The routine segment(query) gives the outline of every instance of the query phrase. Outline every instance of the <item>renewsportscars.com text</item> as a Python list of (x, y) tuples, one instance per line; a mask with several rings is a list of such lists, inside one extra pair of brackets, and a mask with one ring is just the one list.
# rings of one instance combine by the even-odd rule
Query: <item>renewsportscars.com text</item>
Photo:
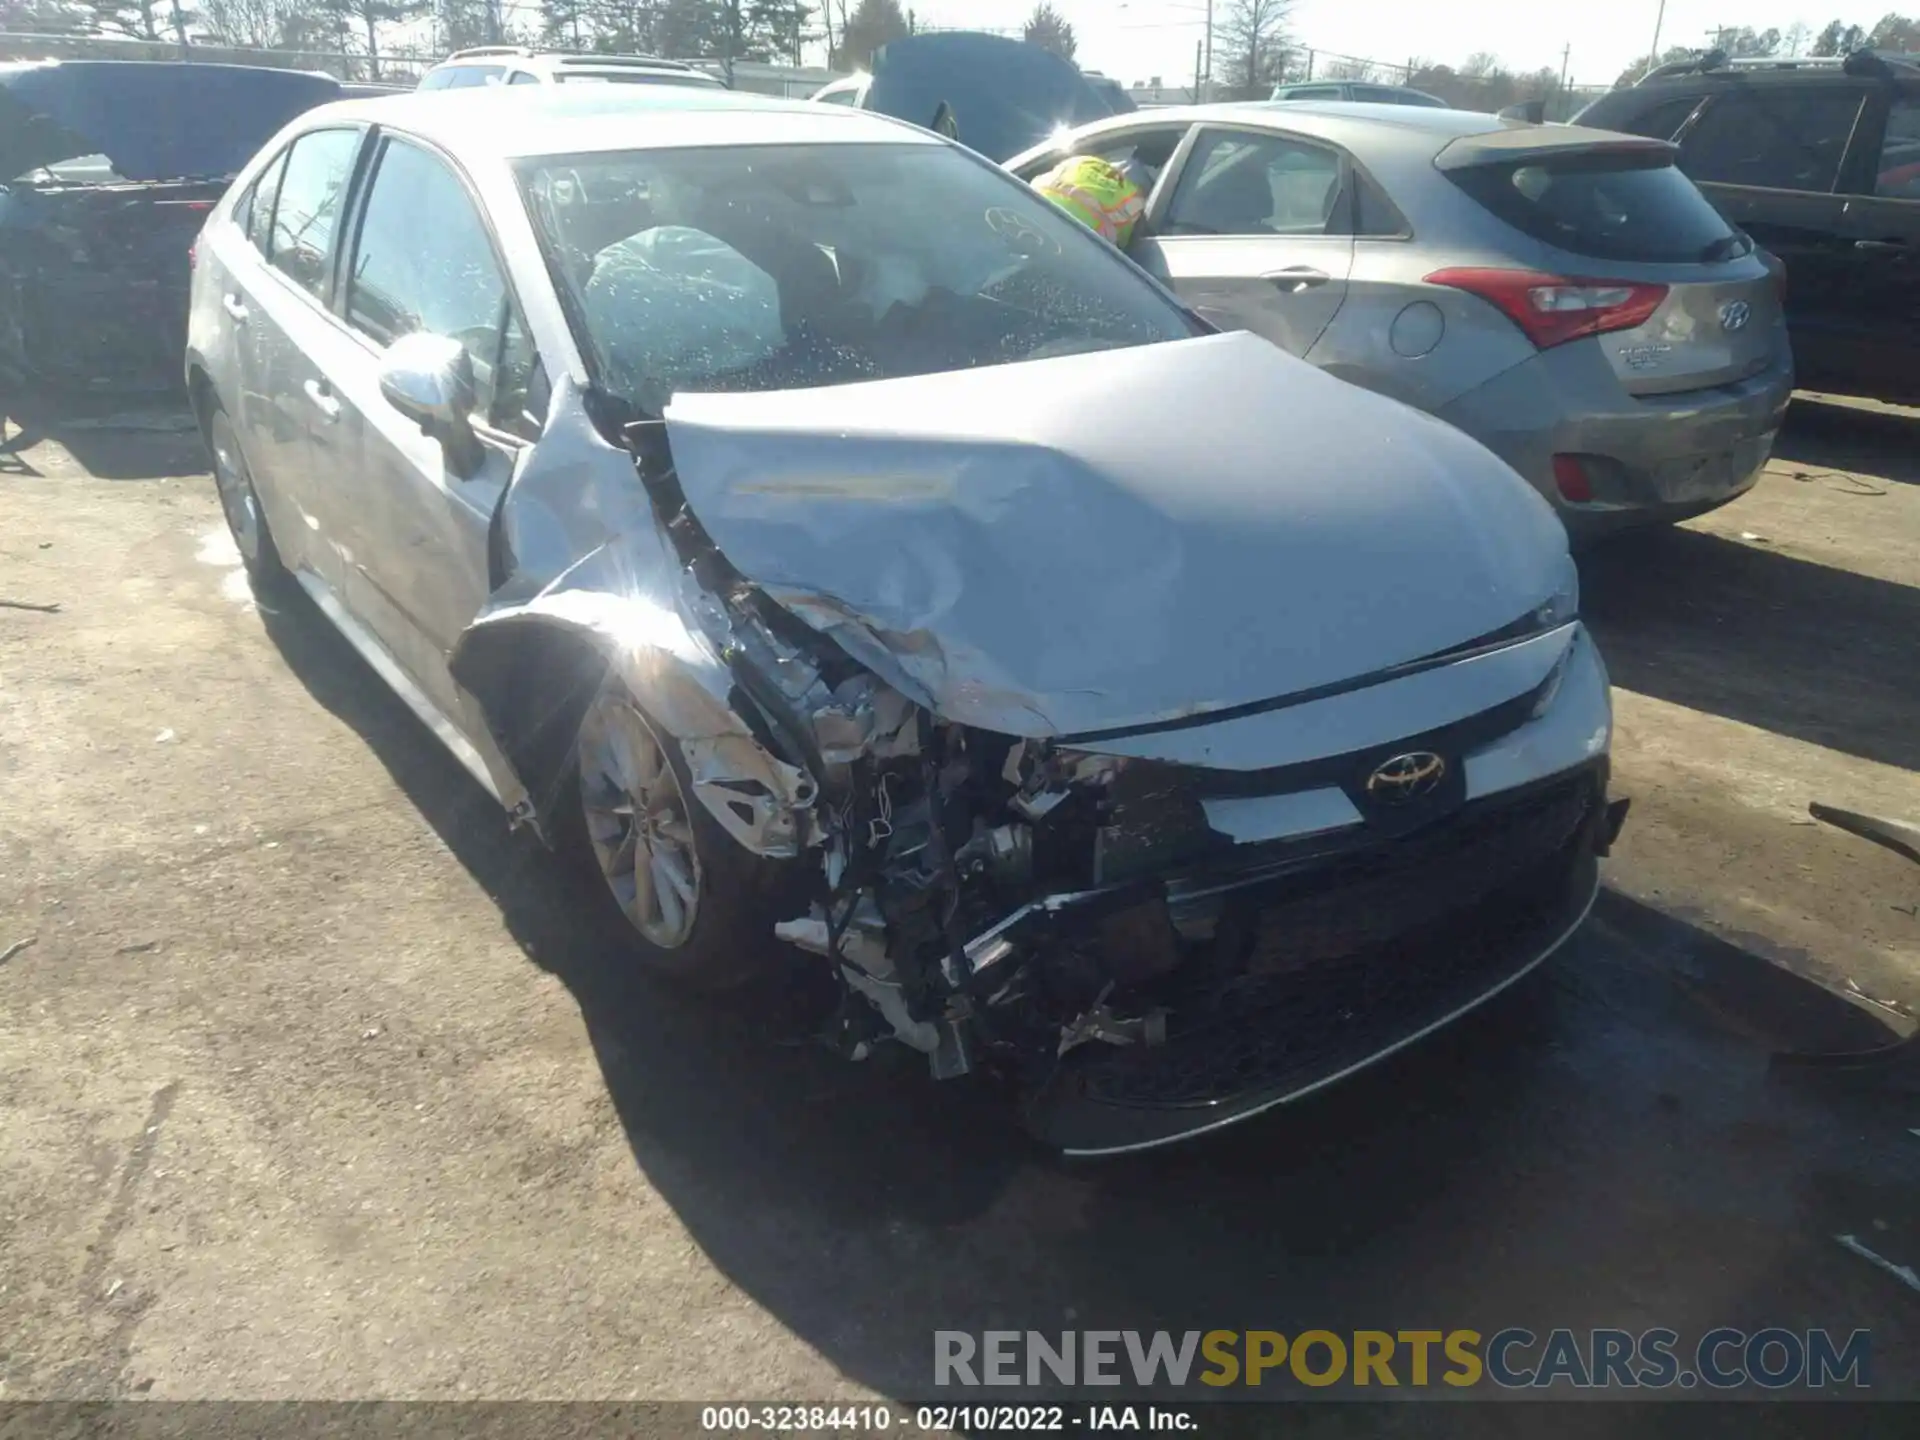
[(1511, 1389), (1735, 1389), (1863, 1389), (1871, 1387), (1869, 1331), (1716, 1328), (1687, 1343), (1674, 1330), (1554, 1329), (1542, 1335), (1517, 1326), (1486, 1334), (1475, 1330), (1235, 1331), (935, 1331), (934, 1382), (939, 1387), (1027, 1386), (1248, 1387), (1274, 1386), (1455, 1387), (1494, 1386)]

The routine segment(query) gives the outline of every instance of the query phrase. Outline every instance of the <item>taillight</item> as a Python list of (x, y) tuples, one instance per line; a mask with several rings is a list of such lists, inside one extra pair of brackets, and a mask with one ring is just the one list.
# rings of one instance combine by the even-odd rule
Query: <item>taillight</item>
[(1669, 293), (1667, 285), (1585, 278), (1566, 278), (1538, 272), (1489, 268), (1462, 267), (1441, 270), (1426, 276), (1426, 283), (1458, 289), (1476, 295), (1499, 308), (1542, 350), (1582, 337), (1633, 328), (1647, 322)]

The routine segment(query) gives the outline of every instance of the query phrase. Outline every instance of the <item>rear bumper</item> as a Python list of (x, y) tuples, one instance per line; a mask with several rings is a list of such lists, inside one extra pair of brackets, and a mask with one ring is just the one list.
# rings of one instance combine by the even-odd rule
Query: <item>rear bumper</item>
[[(1637, 397), (1626, 394), (1597, 344), (1583, 341), (1540, 354), (1449, 403), (1438, 415), (1493, 449), (1549, 500), (1577, 542), (1624, 528), (1687, 518), (1737, 498), (1758, 481), (1795, 385), (1791, 356), (1783, 340), (1770, 368), (1739, 383), (1673, 395)], [(1556, 454), (1578, 457), (1591, 485), (1592, 499), (1584, 504), (1563, 498), (1553, 473)]]
[(1026, 1123), (1037, 1138), (1071, 1155), (1096, 1156), (1153, 1148), (1203, 1134), (1311, 1094), (1403, 1049), (1489, 1000), (1544, 961), (1580, 926), (1598, 893), (1598, 863), (1620, 818), (1606, 804), (1606, 763), (1601, 761), (1544, 783), (1478, 802), (1419, 841), (1378, 851), (1354, 864), (1251, 888), (1236, 897), (1252, 933), (1247, 970), (1203, 1004), (1175, 1014), (1161, 1046), (1087, 1046), (1071, 1052), (1026, 1103)]

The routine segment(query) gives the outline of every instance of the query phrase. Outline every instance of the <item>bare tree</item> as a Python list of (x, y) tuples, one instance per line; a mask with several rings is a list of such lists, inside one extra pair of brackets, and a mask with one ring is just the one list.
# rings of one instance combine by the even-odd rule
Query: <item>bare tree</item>
[(1040, 0), (1026, 20), (1023, 31), (1023, 38), (1026, 42), (1040, 46), (1070, 61), (1075, 57), (1077, 45), (1072, 25), (1064, 19), (1049, 0)]
[(1225, 80), (1226, 99), (1266, 99), (1281, 76), (1286, 52), (1285, 22), (1293, 0), (1227, 0), (1217, 10), (1216, 43), (1224, 62), (1220, 68)]
[(281, 39), (287, 17), (294, 7), (292, 0), (199, 0), (197, 8), (205, 28), (213, 37), (237, 47), (270, 48)]
[(318, 10), (339, 22), (342, 41), (352, 23), (356, 22), (363, 27), (365, 50), (368, 60), (368, 79), (380, 80), (380, 56), (379, 33), (382, 26), (418, 18), (427, 8), (426, 0), (319, 0)]
[(1920, 20), (1891, 12), (1881, 18), (1868, 37), (1866, 43), (1876, 49), (1908, 54), (1920, 52)]
[(1790, 57), (1804, 56), (1813, 33), (1812, 28), (1803, 22), (1795, 22), (1782, 33), (1781, 52)]
[(855, 9), (842, 20), (841, 43), (843, 61), (855, 68), (864, 69), (870, 66), (873, 52), (891, 41), (903, 38), (911, 33), (910, 23), (898, 0), (860, 0)]
[(1372, 81), (1375, 67), (1372, 61), (1351, 57), (1332, 58), (1322, 67), (1321, 77), (1328, 80), (1355, 81)]
[(1868, 33), (1857, 25), (1847, 25), (1836, 19), (1823, 28), (1813, 43), (1812, 55), (1823, 57), (1845, 56), (1865, 45)]

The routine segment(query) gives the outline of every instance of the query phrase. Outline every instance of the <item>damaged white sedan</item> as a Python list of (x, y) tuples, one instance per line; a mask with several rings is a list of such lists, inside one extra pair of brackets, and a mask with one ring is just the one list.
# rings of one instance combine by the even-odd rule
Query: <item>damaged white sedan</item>
[(227, 517), (258, 586), (296, 582), (513, 817), (558, 842), (573, 834), (632, 925), (635, 963), (692, 983), (732, 984), (769, 956), (827, 967), (843, 995), (829, 1038), (856, 1059), (884, 1043), (923, 1051), (934, 1074), (1007, 1077), (1035, 1134), (1076, 1154), (1140, 1149), (1211, 1129), (1311, 1091), (1422, 1036), (1515, 981), (1579, 926), (1625, 805), (1607, 800), (1610, 701), (1559, 522), (1527, 483), (1461, 432), (1305, 365), (1250, 334), (1214, 334), (1132, 264), (1007, 175), (941, 137), (869, 114), (726, 95), (638, 96), (532, 88), (336, 104), (297, 120), (241, 175), (199, 239), (187, 370)]

